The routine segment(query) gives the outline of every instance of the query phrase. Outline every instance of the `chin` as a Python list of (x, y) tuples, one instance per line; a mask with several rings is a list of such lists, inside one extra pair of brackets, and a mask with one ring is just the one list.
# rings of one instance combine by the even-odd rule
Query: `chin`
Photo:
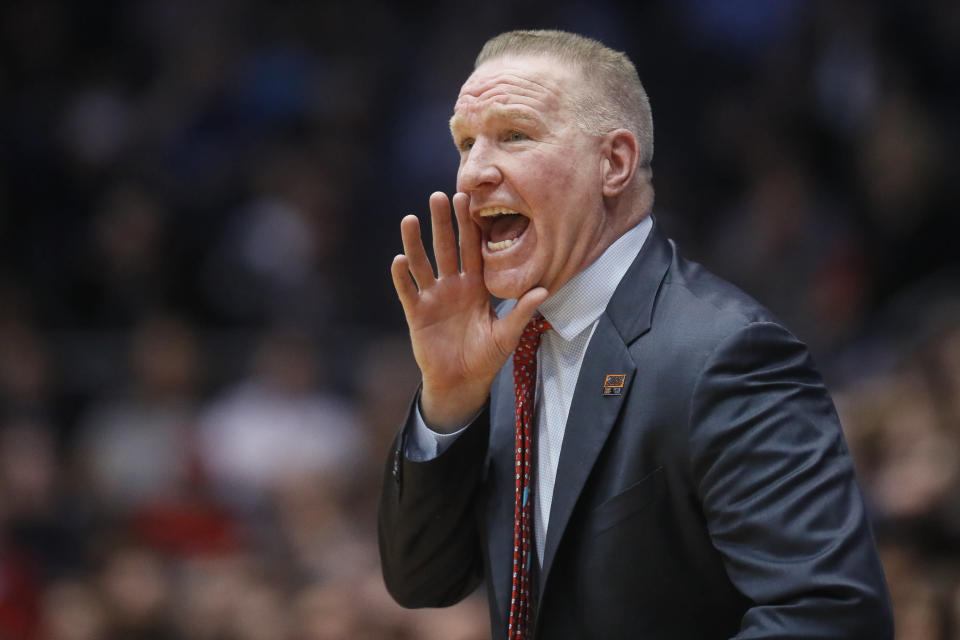
[(486, 289), (493, 295), (502, 299), (516, 299), (520, 297), (529, 290), (533, 289), (536, 285), (527, 283), (522, 279), (513, 274), (500, 272), (485, 272), (484, 277)]

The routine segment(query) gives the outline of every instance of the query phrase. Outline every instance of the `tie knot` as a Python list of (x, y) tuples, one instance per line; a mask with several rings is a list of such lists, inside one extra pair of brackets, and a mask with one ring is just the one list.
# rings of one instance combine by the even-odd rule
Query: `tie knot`
[(528, 339), (538, 339), (540, 335), (552, 328), (550, 324), (540, 312), (531, 318), (524, 329), (522, 337)]

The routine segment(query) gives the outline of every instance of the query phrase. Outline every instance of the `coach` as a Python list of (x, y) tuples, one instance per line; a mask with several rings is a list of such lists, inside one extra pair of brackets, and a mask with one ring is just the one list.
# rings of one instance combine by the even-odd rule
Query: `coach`
[[(393, 259), (392, 275), (408, 324), (423, 383), (387, 463), (379, 516), (381, 558), (387, 587), (396, 600), (409, 608), (455, 604), (485, 579), (494, 638), (692, 640), (735, 638), (881, 640), (893, 637), (887, 591), (852, 464), (831, 399), (804, 346), (753, 299), (680, 256), (651, 215), (653, 138), (650, 104), (630, 60), (593, 40), (560, 31), (507, 32), (486, 43), (456, 102), (450, 128), (461, 159), (453, 205), (459, 231), (459, 248), (445, 194), (430, 196), (436, 273), (426, 254), (415, 215), (401, 221), (404, 254)], [(508, 301), (493, 310), (489, 293)]]

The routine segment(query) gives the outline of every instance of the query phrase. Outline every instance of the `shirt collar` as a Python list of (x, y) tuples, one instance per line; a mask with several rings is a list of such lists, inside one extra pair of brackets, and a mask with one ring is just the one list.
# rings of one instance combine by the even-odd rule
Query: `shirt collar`
[(652, 227), (652, 217), (648, 215), (639, 223), (624, 234), (608, 247), (601, 256), (585, 269), (573, 277), (539, 306), (539, 310), (550, 323), (553, 329), (566, 341), (571, 340), (596, 321), (606, 308), (617, 287), (644, 244)]

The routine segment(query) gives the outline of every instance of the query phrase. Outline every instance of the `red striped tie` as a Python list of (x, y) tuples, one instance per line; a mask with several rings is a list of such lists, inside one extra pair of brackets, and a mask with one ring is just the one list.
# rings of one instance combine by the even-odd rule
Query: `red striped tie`
[(531, 587), (530, 583), (533, 536), (531, 466), (532, 457), (533, 409), (537, 370), (537, 353), (542, 333), (550, 329), (550, 325), (539, 312), (527, 325), (513, 356), (515, 400), (515, 507), (512, 583), (508, 636), (510, 640), (527, 640), (531, 607), (530, 597)]

